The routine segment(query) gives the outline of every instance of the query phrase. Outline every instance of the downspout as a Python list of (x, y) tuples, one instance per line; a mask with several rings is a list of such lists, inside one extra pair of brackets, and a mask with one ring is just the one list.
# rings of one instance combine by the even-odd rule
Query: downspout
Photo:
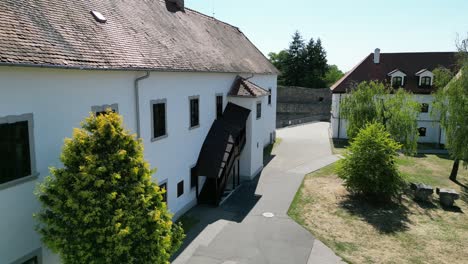
[(139, 82), (142, 80), (146, 79), (150, 76), (150, 72), (146, 70), (146, 74), (142, 76), (135, 79), (134, 83), (135, 103), (135, 110), (136, 120), (137, 128), (136, 126), (137, 137), (139, 138), (141, 137), (140, 124), (140, 114), (139, 107), (140, 109), (139, 100)]
[(340, 139), (340, 135), (341, 123), (341, 98), (342, 94), (339, 94), (338, 112), (338, 133), (337, 138)]

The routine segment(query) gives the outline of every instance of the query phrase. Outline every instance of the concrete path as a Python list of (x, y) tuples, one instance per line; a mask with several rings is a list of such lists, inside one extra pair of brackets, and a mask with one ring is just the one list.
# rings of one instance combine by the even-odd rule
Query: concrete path
[[(274, 150), (272, 159), (265, 167), (260, 176), (254, 181), (243, 184), (227, 201), (217, 208), (198, 206), (191, 210), (189, 214), (200, 219), (200, 223), (188, 234), (186, 243), (181, 251), (172, 263), (208, 264), (263, 263), (304, 263), (342, 263), (341, 259), (322, 243), (314, 238), (308, 231), (289, 218), (287, 214), (288, 209), (303, 179), (304, 175), (336, 161), (336, 157), (332, 155), (328, 135), (328, 129), (329, 123), (314, 123), (310, 124), (278, 130), (276, 135), (282, 139), (282, 143)], [(265, 217), (263, 213), (272, 213), (274, 217)]]

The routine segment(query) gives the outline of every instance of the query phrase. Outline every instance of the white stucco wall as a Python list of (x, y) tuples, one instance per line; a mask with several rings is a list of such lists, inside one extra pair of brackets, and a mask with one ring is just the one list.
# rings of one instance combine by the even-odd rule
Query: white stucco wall
[[(418, 128), (422, 127), (426, 127), (426, 136), (419, 138), (418, 142), (425, 143), (439, 143), (440, 138), (440, 143), (445, 144), (445, 139), (444, 132), (440, 130), (440, 125), (437, 118), (431, 117), (431, 112), (433, 105), (433, 101), (434, 99), (432, 95), (426, 95), (418, 94), (413, 96), (415, 100), (420, 103), (426, 103), (430, 106), (427, 113), (419, 113), (418, 118)], [(336, 138), (347, 139), (346, 128), (347, 130), (347, 121), (341, 118), (339, 108), (340, 97), (343, 98), (347, 94), (332, 94), (332, 115), (331, 120), (330, 131), (332, 138)], [(340, 130), (338, 134), (338, 129)]]
[[(195, 191), (190, 189), (190, 168), (196, 163), (200, 149), (216, 115), (215, 97), (217, 93), (224, 93), (224, 107), (227, 103), (227, 94), (237, 74), (205, 73), (163, 73), (153, 72), (150, 77), (140, 82), (140, 100), (141, 134), (145, 148), (145, 157), (157, 170), (155, 177), (159, 182), (168, 180), (168, 207), (178, 216), (195, 203)], [(136, 131), (134, 91), (134, 80), (143, 72), (113, 71), (92, 71), (7, 67), (0, 67), (0, 117), (5, 116), (33, 113), (34, 121), (35, 155), (40, 180), (49, 173), (48, 166), (60, 166), (59, 157), (64, 137), (70, 137), (74, 127), (79, 127), (80, 121), (89, 114), (92, 106), (117, 103), (119, 112), (123, 116), (125, 124), (132, 132)], [(3, 212), (0, 222), (0, 263), (10, 263), (41, 247), (39, 237), (35, 232), (32, 214), (38, 210), (38, 204), (33, 192), (36, 181), (30, 181), (15, 186), (0, 190), (0, 211)], [(157, 99), (167, 99), (167, 127), (168, 137), (151, 143), (151, 124), (150, 101)], [(272, 124), (263, 124), (255, 128), (264, 130), (254, 132), (255, 141), (266, 142), (265, 138), (269, 131), (274, 131), (276, 115), (276, 99), (269, 112), (266, 103), (262, 108), (265, 121)], [(200, 127), (189, 131), (189, 101), (188, 96), (200, 95)], [(250, 80), (267, 89), (271, 87), (276, 98), (276, 76), (259, 75)], [(55, 263), (56, 256), (43, 251), (43, 263)], [(177, 199), (177, 183), (184, 179), (184, 194)]]

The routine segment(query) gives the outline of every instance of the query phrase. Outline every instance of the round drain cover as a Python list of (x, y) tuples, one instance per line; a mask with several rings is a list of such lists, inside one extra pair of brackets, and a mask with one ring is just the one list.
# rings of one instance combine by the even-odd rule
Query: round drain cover
[(270, 212), (266, 212), (262, 214), (263, 216), (267, 218), (270, 218), (274, 217), (274, 214)]

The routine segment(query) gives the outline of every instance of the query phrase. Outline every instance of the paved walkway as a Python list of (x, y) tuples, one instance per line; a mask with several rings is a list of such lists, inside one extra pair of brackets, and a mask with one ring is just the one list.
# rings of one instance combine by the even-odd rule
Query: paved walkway
[[(207, 264), (266, 263), (290, 264), (297, 263), (341, 263), (340, 259), (328, 248), (315, 238), (305, 229), (288, 217), (287, 212), (296, 192), (300, 185), (305, 174), (316, 170), (337, 160), (332, 154), (328, 137), (328, 123), (315, 123), (311, 124), (278, 130), (276, 135), (284, 140), (273, 152), (273, 156), (259, 177), (254, 181), (243, 184), (229, 199), (218, 208), (198, 206), (191, 210), (190, 214), (200, 219), (200, 223), (189, 232), (186, 243), (173, 263)], [(262, 216), (266, 212), (273, 213), (274, 217), (269, 218)]]

